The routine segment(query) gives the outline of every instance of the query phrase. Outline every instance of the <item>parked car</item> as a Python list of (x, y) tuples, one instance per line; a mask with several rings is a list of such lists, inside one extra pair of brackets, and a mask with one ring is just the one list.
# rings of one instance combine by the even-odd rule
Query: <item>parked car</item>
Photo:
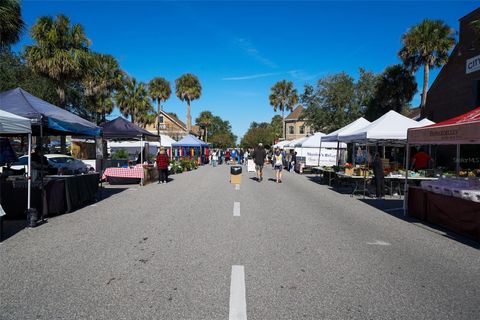
[[(54, 168), (73, 173), (87, 173), (91, 167), (80, 160), (79, 160), (67, 155), (59, 154), (46, 154), (45, 156), (47, 159), (50, 166)], [(15, 170), (27, 169), (28, 163), (28, 155), (23, 156), (19, 157), (18, 161), (12, 164), (11, 168)]]

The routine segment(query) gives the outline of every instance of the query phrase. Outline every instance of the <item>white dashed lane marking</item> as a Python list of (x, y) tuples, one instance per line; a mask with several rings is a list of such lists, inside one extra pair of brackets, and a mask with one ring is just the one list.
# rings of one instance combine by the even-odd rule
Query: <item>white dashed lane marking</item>
[(379, 240), (376, 240), (372, 242), (367, 242), (368, 245), (375, 245), (386, 246), (390, 246), (391, 244), (387, 242)]
[(240, 202), (234, 202), (233, 212), (233, 216), (240, 216)]
[(246, 305), (245, 275), (244, 270), (244, 266), (240, 265), (233, 265), (231, 275), (230, 297), (229, 314), (229, 320), (247, 320)]

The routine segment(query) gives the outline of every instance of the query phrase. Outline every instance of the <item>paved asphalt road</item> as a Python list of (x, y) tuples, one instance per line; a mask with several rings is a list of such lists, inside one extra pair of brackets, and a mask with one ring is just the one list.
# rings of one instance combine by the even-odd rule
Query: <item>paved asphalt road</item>
[[(216, 168), (204, 167), (192, 172), (172, 176), (173, 181), (166, 185), (109, 187), (108, 198), (73, 213), (51, 218), (48, 223), (34, 229), (25, 229), (5, 240), (0, 246), (0, 319), (229, 319), (230, 308), (241, 308), (244, 299), (248, 319), (272, 320), (288, 319), (480, 319), (480, 250), (474, 245), (452, 239), (421, 225), (400, 219), (357, 199), (338, 193), (311, 181), (308, 177), (287, 173), (282, 184), (272, 183), (273, 172), (268, 168), (263, 183), (252, 180), (253, 174), (244, 172), (240, 191), (229, 183), (229, 167), (221, 166)], [(244, 271), (244, 279), (237, 274), (232, 282), (232, 266)], [(230, 319), (242, 320), (241, 314)]]

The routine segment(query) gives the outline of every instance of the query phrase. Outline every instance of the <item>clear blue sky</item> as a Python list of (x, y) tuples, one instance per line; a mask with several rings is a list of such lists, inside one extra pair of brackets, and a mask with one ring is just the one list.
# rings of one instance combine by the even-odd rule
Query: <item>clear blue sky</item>
[[(72, 22), (82, 24), (92, 42), (91, 48), (95, 51), (114, 55), (119, 61), (122, 68), (137, 79), (146, 82), (157, 76), (163, 76), (173, 84), (175, 79), (184, 73), (190, 72), (198, 75), (203, 87), (202, 97), (191, 104), (193, 121), (200, 111), (208, 110), (231, 122), (235, 134), (241, 138), (252, 121), (270, 121), (274, 113), (268, 102), (270, 87), (277, 81), (283, 79), (293, 80), (300, 93), (305, 83), (313, 83), (321, 76), (344, 71), (357, 78), (359, 66), (379, 73), (387, 66), (398, 62), (397, 53), (401, 45), (400, 37), (411, 26), (426, 18), (442, 19), (458, 31), (458, 19), (478, 7), (478, 2), (473, 1), (383, 2), (325, 2), (321, 1), (301, 2), (240, 2), (218, 1), (213, 2), (113, 1), (23, 1), (22, 13), (29, 28), (39, 16), (63, 13), (70, 17)], [(173, 95), (164, 105), (165, 110), (177, 113), (181, 119), (185, 119), (186, 106)], [(26, 32), (21, 42), (14, 49), (20, 49), (22, 45), (31, 41)], [(431, 84), (439, 70), (432, 72)], [(419, 73), (417, 80), (420, 88), (422, 79)], [(418, 94), (412, 104), (419, 105)]]

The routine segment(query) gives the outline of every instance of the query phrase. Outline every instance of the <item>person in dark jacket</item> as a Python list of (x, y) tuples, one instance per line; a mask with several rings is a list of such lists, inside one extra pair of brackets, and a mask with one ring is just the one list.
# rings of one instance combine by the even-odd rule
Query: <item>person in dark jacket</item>
[(159, 179), (158, 183), (160, 184), (169, 182), (168, 181), (168, 169), (169, 159), (166, 153), (164, 148), (161, 148), (158, 154), (156, 159), (158, 174)]
[(266, 152), (264, 148), (262, 143), (259, 143), (257, 148), (254, 149), (252, 156), (253, 157), (256, 169), (257, 177), (258, 182), (261, 182), (263, 179), (263, 168), (266, 156)]
[(374, 157), (373, 164), (373, 170), (375, 183), (376, 191), (376, 197), (379, 198), (383, 198), (385, 195), (384, 171), (383, 164), (383, 163), (378, 152), (376, 152)]

